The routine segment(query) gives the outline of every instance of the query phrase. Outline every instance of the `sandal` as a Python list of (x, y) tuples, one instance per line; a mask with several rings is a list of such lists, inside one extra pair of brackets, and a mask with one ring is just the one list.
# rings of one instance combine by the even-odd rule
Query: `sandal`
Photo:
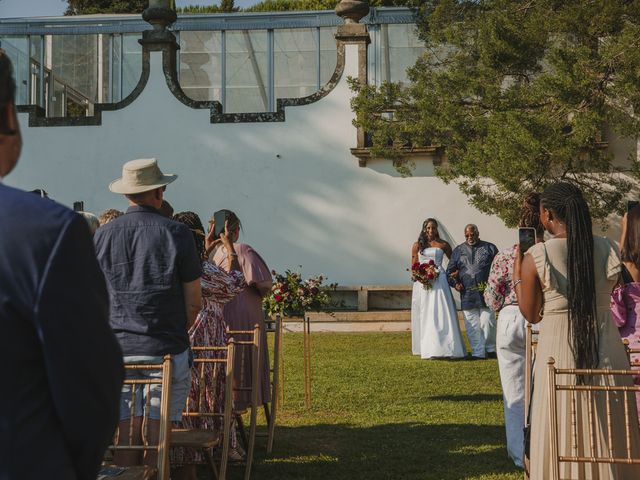
[(239, 446), (234, 448), (230, 448), (228, 455), (228, 458), (229, 462), (234, 463), (240, 463), (245, 462), (246, 458), (246, 455), (242, 449)]

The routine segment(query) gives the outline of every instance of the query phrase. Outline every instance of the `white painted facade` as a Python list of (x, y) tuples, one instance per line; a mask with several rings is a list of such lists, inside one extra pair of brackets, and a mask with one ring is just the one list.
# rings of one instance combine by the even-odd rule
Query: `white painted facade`
[(120, 175), (122, 163), (135, 158), (157, 157), (163, 172), (179, 174), (179, 179), (168, 187), (165, 197), (177, 211), (194, 210), (205, 222), (215, 209), (226, 208), (236, 211), (245, 226), (241, 239), (258, 250), (273, 270), (302, 269), (303, 275), (326, 274), (330, 282), (345, 284), (408, 284), (410, 251), (425, 217), (436, 217), (456, 242), (462, 242), (464, 225), (476, 222), (484, 239), (504, 248), (516, 242), (516, 231), (505, 227), (499, 218), (485, 215), (471, 207), (455, 185), (446, 185), (436, 177), (430, 159), (418, 160), (413, 178), (401, 178), (388, 160), (370, 160), (363, 169), (348, 150), (356, 144), (356, 133), (349, 104), (352, 94), (346, 82), (348, 76), (357, 77), (357, 46), (347, 44), (345, 70), (337, 87), (322, 99), (309, 105), (286, 108), (286, 122), (210, 124), (208, 110), (194, 110), (177, 101), (166, 85), (159, 52), (152, 52), (150, 79), (140, 96), (129, 106), (119, 111), (103, 112), (101, 126), (49, 127), (28, 128), (27, 114), (20, 114), (25, 146), (19, 165), (4, 182), (24, 189), (45, 188), (54, 200), (69, 206), (76, 200), (84, 200), (85, 209), (98, 214), (106, 208), (127, 209), (124, 197), (109, 193), (107, 185)]

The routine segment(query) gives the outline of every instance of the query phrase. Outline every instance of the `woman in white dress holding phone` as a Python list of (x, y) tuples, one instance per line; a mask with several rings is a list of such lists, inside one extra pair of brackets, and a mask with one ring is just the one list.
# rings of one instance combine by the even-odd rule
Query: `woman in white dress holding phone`
[(426, 288), (420, 281), (415, 281), (413, 287), (411, 316), (412, 334), (412, 353), (424, 359), (435, 358), (464, 358), (467, 354), (458, 322), (456, 309), (443, 264), (444, 256), (450, 257), (452, 250), (450, 244), (441, 238), (438, 229), (438, 222), (431, 217), (424, 221), (417, 241), (412, 246), (412, 266), (432, 261), (440, 272), (431, 282), (431, 288)]

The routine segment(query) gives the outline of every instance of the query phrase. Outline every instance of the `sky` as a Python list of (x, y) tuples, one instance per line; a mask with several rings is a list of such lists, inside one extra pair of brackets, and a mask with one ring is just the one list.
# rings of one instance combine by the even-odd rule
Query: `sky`
[[(0, 0), (0, 18), (30, 17), (51, 16), (61, 16), (66, 8), (67, 4), (67, 0)], [(206, 5), (217, 4), (219, 0), (176, 0), (176, 6), (181, 7), (189, 5)], [(235, 0), (235, 6), (243, 8), (259, 2), (256, 0)]]

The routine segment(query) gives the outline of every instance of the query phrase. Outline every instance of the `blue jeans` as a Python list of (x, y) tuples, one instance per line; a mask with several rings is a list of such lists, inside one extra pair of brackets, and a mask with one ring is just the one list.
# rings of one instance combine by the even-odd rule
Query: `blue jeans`
[[(172, 370), (169, 420), (174, 422), (181, 421), (183, 412), (190, 389), (191, 384), (190, 349), (188, 348), (183, 352), (172, 356)], [(133, 396), (132, 387), (136, 388), (134, 416), (142, 416), (147, 403), (147, 396), (150, 396), (148, 417), (157, 421), (160, 417), (161, 385), (157, 384), (145, 385), (128, 385), (124, 384), (121, 392), (120, 420), (125, 420), (131, 418)], [(123, 356), (124, 364), (161, 364), (164, 356)], [(162, 375), (161, 370), (127, 370), (126, 379), (159, 379)]]

